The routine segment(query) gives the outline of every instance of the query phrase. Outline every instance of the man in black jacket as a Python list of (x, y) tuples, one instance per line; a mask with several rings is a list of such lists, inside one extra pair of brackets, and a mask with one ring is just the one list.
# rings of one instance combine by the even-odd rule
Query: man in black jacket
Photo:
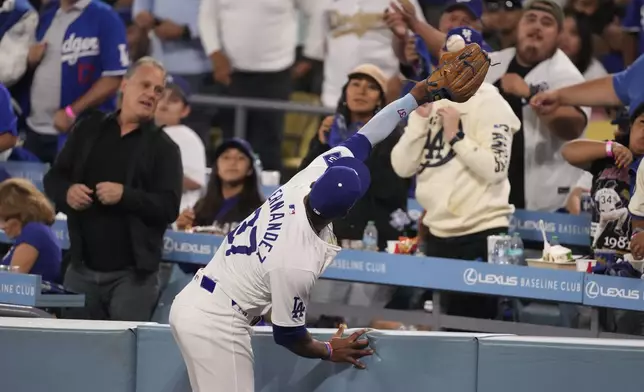
[(182, 189), (182, 165), (178, 146), (152, 121), (156, 106), (165, 88), (166, 72), (162, 65), (152, 58), (144, 57), (131, 67), (121, 85), (122, 109), (109, 115), (98, 112), (88, 113), (76, 122), (68, 140), (53, 166), (44, 179), (46, 193), (56, 204), (57, 209), (67, 214), (71, 246), (71, 264), (65, 274), (64, 284), (69, 289), (86, 295), (86, 308), (65, 310), (62, 316), (70, 318), (144, 321), (149, 320), (158, 296), (158, 268), (161, 257), (163, 236), (166, 229), (178, 216)]

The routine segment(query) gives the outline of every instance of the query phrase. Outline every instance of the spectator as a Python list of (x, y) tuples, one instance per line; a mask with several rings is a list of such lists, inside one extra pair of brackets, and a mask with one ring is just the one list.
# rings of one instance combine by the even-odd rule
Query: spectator
[(134, 22), (132, 15), (132, 7), (130, 7), (115, 9), (126, 27), (126, 38), (130, 61), (131, 64), (137, 61), (141, 58), (148, 55), (150, 43), (148, 32)]
[(87, 109), (94, 107), (109, 111), (115, 107), (115, 93), (129, 63), (124, 26), (117, 13), (104, 3), (87, 0), (63, 0), (55, 3), (42, 14), (36, 34), (37, 43), (30, 47), (28, 61), (33, 76), (23, 82), (24, 93), (23, 111), (26, 118), (26, 138), (24, 146), (44, 162), (52, 163), (59, 149), (64, 142), (75, 118)]
[(10, 155), (13, 147), (16, 145), (18, 133), (17, 132), (17, 118), (14, 112), (10, 94), (4, 85), (0, 82), (0, 161), (6, 161)]
[(643, 33), (644, 27), (644, 0), (630, 0), (627, 6), (622, 24), (625, 33), (624, 36), (624, 42), (622, 46), (624, 65), (629, 66), (633, 63), (638, 56), (644, 53), (644, 37)]
[(552, 211), (563, 207), (571, 185), (581, 176), (581, 171), (571, 166), (561, 157), (560, 149), (565, 141), (574, 139), (582, 135), (590, 115), (590, 109), (570, 106), (562, 108), (548, 116), (541, 115), (526, 104), (531, 97), (540, 91), (576, 83), (583, 80), (583, 76), (563, 52), (557, 49), (557, 38), (563, 26), (564, 14), (553, 0), (535, 0), (526, 4), (524, 14), (518, 26), (518, 47), (491, 53), (492, 62), (501, 63), (491, 69), (486, 80), (495, 83), (522, 122), (522, 128), (515, 136), (509, 172), (511, 187), (510, 201), (517, 208)]
[(86, 296), (86, 308), (64, 310), (63, 316), (72, 318), (144, 321), (149, 319), (158, 296), (158, 273), (165, 229), (176, 219), (179, 212), (183, 175), (178, 147), (163, 131), (152, 123), (157, 103), (162, 97), (167, 75), (162, 65), (152, 58), (143, 57), (129, 69), (121, 85), (122, 109), (112, 114), (105, 115), (97, 111), (90, 113), (76, 123), (68, 141), (44, 179), (45, 191), (60, 210), (67, 214), (70, 239), (71, 264), (67, 270), (64, 279), (65, 286)]
[[(392, 11), (387, 13), (385, 19), (389, 27), (396, 32), (396, 39), (401, 41), (394, 41), (394, 48), (398, 47), (396, 52), (404, 64), (404, 60), (402, 47), (403, 40), (406, 36), (406, 29), (410, 29), (424, 44), (425, 49), (431, 57), (432, 65), (437, 65), (440, 58), (440, 53), (444, 46), (447, 33), (454, 28), (463, 26), (477, 29), (480, 25), (480, 20), (483, 10), (483, 6), (481, 0), (450, 0), (448, 3), (436, 29), (417, 17), (415, 11), (410, 5), (403, 2), (400, 7), (392, 3)], [(401, 34), (404, 30), (405, 34)]]
[[(397, 240), (402, 233), (390, 223), (395, 212), (400, 209), (406, 210), (409, 181), (399, 178), (392, 168), (389, 157), (392, 149), (400, 137), (401, 129), (393, 131), (387, 138), (373, 148), (371, 154), (365, 163), (372, 174), (371, 186), (366, 193), (354, 206), (344, 218), (333, 223), (333, 230), (338, 239), (361, 240), (368, 221), (374, 221), (378, 231), (378, 248), (385, 250), (387, 240)], [(300, 170), (305, 169), (316, 158), (330, 149), (335, 147), (353, 135), (385, 105), (386, 77), (379, 68), (371, 64), (362, 64), (348, 74), (348, 80), (342, 90), (341, 98), (337, 103), (336, 114), (325, 119), (309, 145), (309, 150), (300, 166)], [(352, 284), (333, 282), (318, 282), (314, 290), (315, 296), (322, 302), (341, 302), (348, 301), (352, 304), (382, 307), (389, 301), (391, 290), (380, 285)]]
[(522, 14), (522, 2), (519, 0), (488, 0), (484, 1), (485, 11), (482, 16), (483, 34), (486, 42), (495, 50), (502, 50), (516, 45), (516, 29)]
[[(205, 196), (198, 201), (195, 205), (183, 210), (176, 223), (178, 230), (186, 230), (196, 226), (205, 226), (209, 227), (208, 231), (217, 235), (226, 235), (235, 230), (240, 223), (264, 202), (264, 196), (259, 188), (258, 169), (253, 165), (254, 159), (254, 154), (249, 143), (242, 139), (233, 138), (225, 141), (215, 150), (212, 172)], [(195, 264), (181, 263), (180, 267), (185, 273), (194, 274), (201, 266)]]
[(582, 74), (586, 80), (596, 79), (607, 75), (606, 71), (603, 66), (593, 55), (593, 41), (589, 18), (585, 15), (569, 10), (565, 12), (565, 17), (562, 31), (559, 37), (559, 47), (569, 58)]
[(629, 245), (631, 234), (631, 220), (628, 212), (631, 184), (629, 172), (634, 155), (644, 154), (644, 129), (636, 124), (631, 133), (617, 133), (614, 141), (575, 140), (567, 143), (562, 150), (562, 154), (569, 163), (588, 171), (594, 176), (590, 193), (593, 202), (592, 213), (591, 234), (592, 240), (591, 247), (593, 251), (602, 250), (611, 250), (623, 254), (629, 253)]
[[(374, 220), (378, 229), (380, 249), (386, 249), (386, 241), (396, 239), (402, 234), (390, 225), (391, 215), (398, 209), (406, 209), (408, 182), (399, 178), (395, 173), (388, 158), (401, 133), (400, 128), (382, 142), (375, 146), (366, 164), (373, 176), (371, 187), (344, 219), (334, 222), (334, 232), (339, 239), (362, 239), (365, 226), (369, 220)], [(336, 114), (325, 119), (318, 132), (310, 142), (309, 150), (300, 166), (300, 170), (304, 169), (318, 156), (341, 143), (356, 132), (366, 123), (385, 105), (386, 83), (385, 74), (377, 67), (370, 64), (364, 64), (357, 67), (347, 75), (349, 79), (343, 88), (341, 97), (337, 104)]]
[[(522, 121), (522, 127), (514, 137), (509, 172), (511, 186), (510, 201), (515, 207), (536, 210), (555, 210), (562, 207), (570, 186), (581, 174), (579, 170), (567, 164), (560, 155), (559, 150), (564, 141), (573, 139), (581, 135), (584, 131), (590, 110), (571, 107), (564, 108), (550, 117), (539, 116), (524, 103), (539, 90), (575, 83), (584, 79), (563, 52), (557, 50), (557, 40), (563, 24), (563, 12), (554, 0), (532, 0), (524, 5), (524, 11), (517, 28), (517, 47), (489, 53), (495, 66), (490, 68), (486, 80), (500, 88), (503, 96), (509, 102), (518, 118)], [(432, 27), (422, 23), (403, 7), (396, 10), (408, 26), (421, 36), (431, 51), (443, 46), (445, 36)]]
[[(390, 0), (349, 0), (340, 2), (323, 1), (317, 2), (312, 14), (304, 54), (306, 58), (325, 62), (322, 90), (322, 105), (334, 109), (341, 96), (346, 77), (354, 68), (361, 64), (372, 64), (380, 68), (387, 79), (398, 75), (398, 61), (392, 47), (392, 40), (394, 36), (383, 19), (386, 15), (382, 12), (389, 6)], [(411, 7), (423, 21), (424, 17), (417, 0), (410, 0)], [(404, 35), (406, 32), (404, 28), (399, 34)]]
[(1, 265), (10, 265), (16, 267), (20, 273), (41, 275), (43, 280), (51, 282), (60, 283), (61, 262), (62, 254), (61, 249), (51, 227), (55, 220), (54, 210), (51, 204), (43, 194), (28, 180), (15, 178), (3, 181), (0, 185), (0, 227), (14, 243), (2, 260)]
[(29, 47), (35, 39), (35, 33), (38, 22), (38, 14), (27, 0), (6, 0), (0, 2), (0, 83), (8, 87), (13, 86), (23, 76), (27, 69), (27, 59)]
[(212, 168), (212, 172), (205, 196), (198, 201), (194, 206), (183, 210), (177, 221), (177, 226), (181, 231), (194, 226), (212, 226), (215, 233), (219, 235), (225, 235), (236, 228), (238, 224), (263, 203), (264, 198), (259, 187), (258, 172), (253, 165), (254, 155), (250, 145), (245, 140), (234, 138), (223, 142), (215, 152), (215, 160)]
[(575, 11), (587, 15), (590, 19), (590, 24), (594, 37), (594, 45), (593, 52), (600, 60), (605, 68), (610, 72), (616, 72), (621, 71), (624, 67), (623, 56), (622, 54), (623, 28), (620, 23), (619, 16), (620, 12), (615, 2), (611, 0), (570, 0), (568, 6)]
[(183, 193), (181, 201), (181, 210), (192, 208), (199, 198), (206, 181), (206, 161), (204, 144), (194, 131), (180, 122), (190, 114), (191, 109), (188, 99), (190, 95), (190, 88), (187, 82), (179, 76), (169, 76), (164, 94), (160, 100), (155, 113), (155, 120), (158, 126), (162, 126), (165, 132), (178, 146), (180, 151), (183, 170)]
[[(487, 236), (508, 231), (509, 222), (508, 217), (514, 210), (508, 200), (510, 192), (508, 173), (513, 136), (519, 129), (521, 124), (509, 105), (492, 84), (484, 83), (472, 98), (461, 104), (445, 100), (423, 105), (411, 113), (405, 132), (391, 152), (391, 163), (396, 173), (405, 179), (417, 174), (416, 198), (426, 211), (422, 223), (430, 229), (426, 238), (421, 238), (425, 255), (434, 257), (455, 258), (467, 260), (487, 259)], [(450, 295), (447, 312), (462, 316), (493, 318), (496, 312), (496, 299), (456, 295)], [(448, 33), (447, 38), (457, 35), (469, 36), (472, 42), (482, 45), (482, 38), (479, 32), (457, 27)]]
[[(203, 48), (200, 39), (198, 21), (200, 4), (201, 0), (134, 0), (132, 11), (137, 25), (147, 33), (149, 32), (151, 56), (162, 62), (170, 74), (179, 76), (185, 80), (192, 92), (203, 92), (205, 87), (212, 85), (212, 67), (210, 61)], [(199, 135), (204, 143), (210, 143), (209, 135), (212, 109), (195, 108), (184, 122)]]
[[(308, 3), (308, 1), (278, 0), (270, 2), (262, 1), (240, 0), (230, 3), (223, 0), (202, 0), (199, 15), (199, 30), (202, 43), (206, 53), (210, 58), (214, 70), (213, 75), (215, 81), (227, 87), (227, 93), (231, 96), (269, 99), (287, 101), (291, 92), (291, 68), (295, 59), (295, 50), (297, 43), (297, 19), (296, 5)], [(281, 146), (284, 124), (284, 114), (278, 111), (252, 111), (247, 117), (246, 137), (260, 157), (265, 170), (281, 170)], [(228, 138), (233, 136), (232, 122), (224, 124), (224, 135)], [(302, 7), (304, 13), (309, 11)]]

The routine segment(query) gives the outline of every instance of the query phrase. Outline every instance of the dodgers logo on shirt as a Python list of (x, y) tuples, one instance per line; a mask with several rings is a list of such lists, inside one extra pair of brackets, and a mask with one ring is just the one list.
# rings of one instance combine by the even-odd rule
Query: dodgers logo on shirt
[(447, 142), (444, 141), (443, 136), (444, 131), (443, 130), (442, 125), (436, 133), (433, 129), (438, 120), (435, 115), (430, 118), (430, 127), (432, 130), (426, 140), (425, 149), (426, 153), (422, 163), (418, 171), (418, 174), (422, 173), (426, 168), (439, 167), (449, 162), (455, 157), (455, 153)]
[(75, 65), (79, 58), (97, 56), (100, 54), (99, 41), (98, 37), (77, 37), (75, 33), (73, 33), (62, 43), (61, 54), (61, 60), (63, 63), (67, 63), (71, 66)]

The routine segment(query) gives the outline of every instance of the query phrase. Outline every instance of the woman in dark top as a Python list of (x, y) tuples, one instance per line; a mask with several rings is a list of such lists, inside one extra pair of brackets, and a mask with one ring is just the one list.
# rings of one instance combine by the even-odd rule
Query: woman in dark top
[[(378, 247), (385, 250), (387, 240), (397, 240), (401, 233), (390, 224), (394, 212), (399, 209), (406, 211), (407, 196), (410, 182), (397, 176), (391, 166), (391, 150), (396, 144), (402, 132), (400, 127), (382, 142), (375, 146), (366, 162), (372, 176), (371, 186), (363, 198), (357, 202), (345, 218), (334, 222), (334, 232), (339, 239), (361, 239), (368, 220), (374, 220), (378, 231)], [(341, 143), (356, 132), (385, 105), (386, 78), (379, 68), (370, 64), (363, 64), (354, 69), (348, 76), (349, 80), (344, 86), (335, 115), (327, 117), (323, 122), (317, 135), (311, 140), (308, 153), (301, 164), (300, 170), (309, 165), (316, 157)]]
[(13, 242), (13, 245), (0, 264), (15, 267), (19, 273), (40, 275), (46, 281), (60, 283), (61, 262), (62, 254), (61, 249), (51, 227), (55, 220), (54, 208), (44, 195), (30, 182), (24, 179), (15, 178), (4, 181), (0, 185), (0, 227)]
[(214, 234), (223, 235), (236, 228), (238, 224), (263, 203), (264, 198), (259, 187), (258, 174), (253, 164), (254, 160), (254, 154), (249, 144), (243, 139), (233, 138), (222, 143), (215, 152), (212, 172), (205, 196), (198, 201), (192, 209), (183, 210), (177, 221), (177, 229), (184, 230), (197, 226), (210, 226)]
[[(242, 139), (235, 138), (224, 141), (215, 152), (211, 175), (205, 196), (198, 201), (192, 209), (187, 209), (182, 212), (176, 222), (177, 230), (187, 230), (197, 226), (209, 226), (208, 232), (218, 235), (224, 235), (233, 230), (248, 216), (263, 203), (264, 198), (259, 187), (259, 176), (253, 164), (255, 160), (253, 151), (248, 142)], [(186, 272), (195, 273), (199, 266), (192, 264), (180, 264), (181, 268)]]

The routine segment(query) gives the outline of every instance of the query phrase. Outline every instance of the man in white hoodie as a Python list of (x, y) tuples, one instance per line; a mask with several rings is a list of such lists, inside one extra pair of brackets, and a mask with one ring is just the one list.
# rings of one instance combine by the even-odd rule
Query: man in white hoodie
[[(515, 209), (509, 202), (510, 184), (508, 178), (508, 169), (513, 135), (520, 127), (520, 121), (496, 88), (490, 84), (483, 83), (475, 95), (466, 103), (456, 103), (444, 100), (421, 106), (409, 116), (409, 121), (404, 133), (392, 151), (391, 158), (393, 169), (401, 178), (417, 175), (416, 198), (426, 211), (423, 222), (429, 229), (429, 235), (423, 240), (427, 256), (472, 260), (479, 258), (487, 260), (487, 236), (508, 231), (509, 217)], [(493, 302), (481, 297), (475, 298), (449, 295), (448, 313), (474, 317), (494, 317), (495, 307)], [(467, 27), (459, 27), (449, 31), (446, 41), (452, 50), (458, 49), (459, 36), (467, 43), (475, 42), (482, 46), (482, 38), (479, 32)]]

